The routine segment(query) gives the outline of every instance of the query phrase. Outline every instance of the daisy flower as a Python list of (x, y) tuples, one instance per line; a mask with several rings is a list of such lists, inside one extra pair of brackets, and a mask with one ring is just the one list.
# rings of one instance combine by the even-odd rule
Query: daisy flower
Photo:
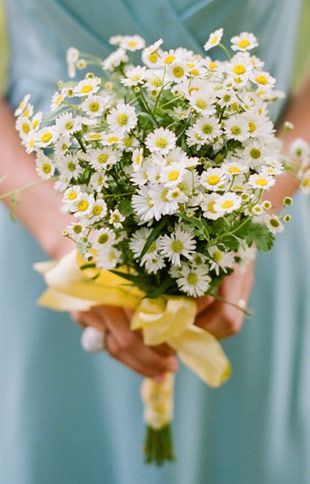
[(139, 189), (137, 193), (132, 196), (132, 206), (136, 214), (141, 220), (145, 222), (151, 220), (154, 216), (155, 210), (155, 206), (154, 199), (148, 187), (144, 186)]
[(221, 29), (218, 29), (212, 33), (210, 35), (207, 41), (204, 46), (204, 50), (207, 51), (216, 46), (219, 45), (222, 39), (224, 32), (223, 28), (219, 28)]
[(200, 178), (200, 182), (202, 186), (212, 191), (220, 191), (224, 189), (226, 183), (229, 179), (229, 177), (227, 173), (221, 168), (211, 168), (203, 172)]
[(107, 96), (99, 96), (93, 95), (95, 96), (90, 96), (82, 103), (81, 107), (84, 112), (89, 116), (92, 118), (97, 117), (102, 115), (104, 110), (108, 107), (111, 101), (109, 97)]
[(140, 85), (144, 83), (146, 79), (146, 74), (147, 72), (146, 67), (137, 66), (135, 67), (131, 67), (127, 69), (125, 74), (125, 78), (121, 79), (121, 83), (125, 86), (130, 87), (134, 87)]
[(103, 61), (102, 66), (104, 70), (106, 70), (110, 71), (121, 65), (122, 63), (126, 63), (128, 60), (128, 56), (126, 55), (126, 51), (122, 48), (120, 48), (116, 50), (116, 51), (112, 53)]
[(81, 130), (81, 121), (80, 117), (73, 117), (72, 113), (65, 113), (61, 115), (56, 119), (56, 127), (63, 137), (64, 136), (73, 134), (73, 133)]
[(134, 171), (137, 171), (142, 166), (143, 160), (143, 149), (141, 148), (133, 151), (132, 156), (132, 162)]
[(88, 96), (92, 94), (94, 94), (100, 89), (101, 79), (96, 77), (92, 78), (88, 78), (81, 81), (75, 86), (74, 90), (74, 94), (79, 97)]
[(239, 209), (241, 206), (242, 200), (240, 196), (235, 193), (226, 193), (223, 195), (219, 196), (217, 200), (215, 202), (214, 207), (215, 211), (227, 214)]
[(208, 249), (211, 258), (210, 265), (210, 269), (215, 271), (216, 275), (220, 275), (219, 274), (221, 268), (224, 272), (227, 272), (227, 269), (232, 269), (233, 265), (235, 261), (235, 256), (234, 252), (226, 252), (221, 250), (216, 246), (215, 246)]
[(155, 153), (168, 154), (169, 150), (175, 149), (176, 143), (176, 137), (174, 133), (168, 129), (162, 128), (158, 128), (148, 135), (145, 142), (146, 146), (150, 152)]
[(181, 291), (185, 292), (188, 296), (195, 297), (200, 297), (204, 295), (208, 290), (210, 286), (211, 279), (209, 275), (209, 268), (207, 265), (203, 264), (199, 266), (189, 266), (188, 264), (182, 263), (181, 268), (178, 270), (179, 276), (176, 281), (178, 286)]
[(201, 139), (205, 142), (209, 142), (214, 140), (214, 139), (222, 134), (221, 126), (220, 125), (215, 117), (205, 116), (206, 117), (201, 117), (197, 120), (193, 126), (193, 128), (198, 134)]
[(103, 170), (108, 168), (115, 164), (119, 161), (121, 156), (121, 152), (110, 147), (106, 147), (102, 148), (94, 149), (89, 150), (85, 158), (95, 170)]
[(139, 258), (147, 239), (151, 233), (151, 229), (147, 228), (144, 227), (144, 228), (137, 230), (133, 235), (130, 241), (129, 246), (133, 253), (135, 258)]
[(241, 115), (233, 115), (228, 119), (224, 121), (224, 131), (228, 139), (232, 139), (243, 142), (247, 140), (249, 136), (248, 129), (248, 124), (245, 116)]
[(214, 94), (209, 92), (197, 91), (193, 91), (189, 99), (190, 105), (194, 108), (196, 112), (206, 115), (211, 115), (215, 113), (216, 112), (216, 108), (214, 103), (215, 99)]
[(114, 209), (116, 210), (110, 211), (109, 223), (113, 225), (114, 228), (118, 229), (122, 228), (122, 222), (126, 219), (118, 209)]
[(143, 49), (145, 47), (145, 43), (144, 39), (140, 36), (138, 35), (134, 35), (132, 36), (119, 36), (119, 40), (118, 44), (122, 49), (130, 51), (134, 51)]
[(182, 181), (182, 178), (185, 170), (185, 166), (182, 166), (182, 164), (176, 162), (169, 165), (165, 168), (163, 170), (161, 173), (161, 181), (165, 186), (170, 187), (177, 185)]
[(284, 227), (279, 218), (275, 215), (267, 215), (265, 219), (265, 223), (270, 232), (275, 235), (278, 233), (281, 233), (284, 229)]
[(217, 211), (215, 208), (215, 204), (218, 199), (219, 199), (219, 195), (214, 193), (209, 195), (204, 196), (201, 202), (201, 208), (203, 211), (203, 216), (208, 219), (212, 220), (216, 220), (224, 215), (222, 211)]
[(270, 88), (273, 87), (276, 81), (269, 73), (262, 71), (261, 72), (255, 73), (251, 78), (252, 81), (259, 86), (268, 87)]
[(303, 173), (300, 185), (301, 191), (306, 194), (309, 194), (310, 192), (310, 169), (308, 169)]
[(61, 165), (61, 169), (62, 173), (68, 176), (70, 176), (70, 178), (76, 178), (80, 175), (83, 170), (79, 163), (79, 160), (74, 157), (75, 156), (70, 155), (66, 155), (61, 161), (62, 162), (57, 165)]
[(96, 222), (100, 221), (104, 218), (107, 213), (107, 206), (104, 200), (99, 198), (97, 200), (93, 202), (91, 211), (88, 216), (91, 220), (92, 222)]
[(79, 223), (70, 223), (66, 228), (63, 233), (63, 235), (69, 237), (76, 242), (80, 244), (83, 239), (87, 238), (87, 229), (83, 224)]
[(233, 51), (248, 51), (253, 49), (258, 46), (258, 43), (256, 37), (251, 33), (245, 32), (241, 32), (238, 36), (234, 36), (231, 40), (231, 47)]
[(249, 179), (249, 185), (255, 189), (266, 190), (267, 190), (272, 186), (274, 185), (275, 181), (275, 179), (267, 174), (262, 173), (260, 174), (255, 174), (250, 176)]
[(40, 150), (37, 154), (36, 161), (36, 170), (39, 175), (42, 179), (47, 180), (51, 178), (54, 175), (55, 171), (55, 163), (49, 158), (41, 151)]
[(17, 108), (14, 113), (14, 116), (18, 117), (24, 114), (24, 113), (28, 108), (28, 101), (30, 100), (31, 96), (31, 94), (27, 93), (24, 97)]
[(55, 143), (58, 138), (59, 134), (59, 133), (58, 129), (54, 126), (49, 126), (51, 127), (45, 127), (40, 129), (36, 134), (36, 145), (39, 147), (46, 147), (53, 143)]
[(181, 266), (181, 256), (182, 256), (188, 259), (191, 259), (196, 247), (196, 242), (193, 236), (192, 232), (184, 230), (178, 227), (176, 227), (174, 232), (170, 236), (166, 234), (162, 236), (159, 243), (160, 249), (161, 254), (170, 261), (173, 265), (177, 266)]
[(160, 59), (159, 50), (163, 42), (163, 39), (159, 39), (154, 43), (143, 50), (142, 55), (142, 59), (145, 64), (150, 67), (153, 67), (157, 65)]
[(116, 107), (111, 110), (107, 117), (107, 121), (109, 128), (113, 131), (124, 133), (129, 131), (135, 127), (137, 123), (137, 114), (136, 116), (135, 108), (127, 104), (120, 102)]
[(74, 216), (77, 217), (82, 217), (86, 216), (90, 214), (93, 206), (93, 201), (94, 201), (92, 196), (87, 194), (88, 193), (80, 193), (77, 198), (73, 205)]
[(115, 268), (116, 266), (120, 264), (121, 260), (121, 253), (118, 249), (111, 247), (107, 247), (105, 251), (103, 252), (99, 252), (97, 255), (96, 260), (96, 264), (98, 268), (105, 270), (111, 270)]
[(90, 240), (92, 244), (95, 249), (102, 252), (106, 247), (111, 247), (115, 241), (115, 233), (110, 229), (106, 227), (102, 227), (104, 228), (97, 229), (92, 231), (91, 235)]
[(187, 69), (185, 64), (181, 62), (174, 62), (173, 64), (169, 65), (167, 71), (167, 75), (168, 79), (177, 83), (181, 82), (187, 77), (187, 73), (188, 69)]

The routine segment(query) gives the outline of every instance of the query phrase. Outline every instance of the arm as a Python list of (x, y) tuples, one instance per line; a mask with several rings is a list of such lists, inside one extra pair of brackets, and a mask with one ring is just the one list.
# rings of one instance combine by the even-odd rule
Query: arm
[[(130, 321), (130, 315), (120, 308), (106, 307), (100, 307), (86, 313), (79, 313), (72, 316), (83, 326), (91, 325), (107, 332), (107, 348), (110, 354), (124, 364), (145, 376), (156, 377), (168, 371), (176, 371), (177, 363), (171, 351), (166, 348), (153, 349), (144, 345), (141, 335), (129, 329)], [(70, 219), (59, 210), (60, 200), (51, 183), (44, 183), (36, 186), (26, 191), (16, 209), (16, 215), (39, 243), (42, 248), (53, 258), (61, 257), (74, 247), (70, 240), (66, 239), (61, 236), (62, 231)], [(5, 176), (0, 188), (0, 195), (38, 180), (34, 167), (34, 158), (26, 154), (15, 129), (15, 123), (13, 115), (4, 100), (0, 100), (0, 138), (1, 142), (0, 161), (0, 177)]]

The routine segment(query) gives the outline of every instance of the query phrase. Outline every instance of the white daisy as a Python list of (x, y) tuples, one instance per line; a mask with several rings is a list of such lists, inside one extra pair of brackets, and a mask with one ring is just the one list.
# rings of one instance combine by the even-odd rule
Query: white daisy
[(132, 51), (140, 50), (144, 48), (145, 46), (145, 42), (143, 38), (141, 36), (137, 35), (132, 35), (134, 36), (119, 36), (119, 42), (118, 44), (122, 49)]
[(212, 220), (216, 220), (224, 215), (222, 211), (217, 211), (215, 208), (215, 204), (218, 199), (219, 199), (219, 195), (214, 193), (209, 195), (204, 196), (201, 202), (201, 209), (203, 210), (203, 214), (205, 218)]
[(92, 196), (86, 193), (80, 193), (77, 198), (73, 205), (74, 216), (78, 218), (86, 216), (90, 214), (92, 209), (94, 200)]
[(125, 218), (121, 212), (117, 209), (110, 211), (110, 215), (109, 220), (110, 224), (112, 224), (114, 228), (118, 229), (122, 228), (122, 223), (125, 219)]
[(117, 67), (121, 65), (119, 64), (126, 63), (128, 60), (128, 56), (126, 55), (126, 51), (122, 48), (120, 48), (116, 50), (116, 51), (112, 53), (103, 61), (102, 66), (104, 70), (112, 70)]
[(134, 107), (124, 103), (120, 102), (116, 107), (111, 110), (107, 117), (107, 122), (111, 130), (117, 132), (124, 133), (129, 131), (135, 127), (137, 123), (137, 115)]
[(55, 163), (49, 158), (40, 150), (37, 154), (36, 161), (36, 170), (39, 175), (42, 179), (47, 180), (51, 178), (54, 174), (55, 172)]
[(193, 128), (198, 134), (201, 139), (205, 142), (209, 142), (213, 141), (216, 137), (220, 136), (222, 133), (221, 127), (216, 118), (207, 116), (205, 117), (201, 117), (197, 120), (193, 126)]
[(200, 178), (200, 181), (201, 185), (209, 190), (214, 191), (220, 191), (224, 189), (227, 181), (228, 181), (230, 177), (229, 176), (227, 172), (226, 172), (221, 168), (209, 168), (209, 169), (203, 172)]
[(267, 215), (265, 219), (265, 223), (271, 233), (275, 235), (278, 233), (281, 233), (284, 229), (284, 227), (282, 223), (279, 218), (275, 215)]
[(97, 117), (102, 115), (104, 110), (110, 105), (111, 101), (110, 97), (108, 96), (101, 96), (93, 95), (95, 96), (90, 96), (83, 102), (81, 106), (83, 110), (86, 114), (92, 118)]
[(95, 249), (102, 252), (106, 247), (111, 247), (115, 241), (115, 236), (114, 232), (110, 229), (106, 227), (104, 227), (100, 229), (93, 230), (90, 237), (90, 240), (92, 244)]
[(72, 113), (65, 113), (61, 115), (56, 119), (56, 126), (59, 132), (62, 136), (70, 135), (76, 132), (81, 130), (81, 121), (80, 117), (73, 117)]
[(220, 212), (227, 214), (239, 209), (241, 206), (242, 200), (240, 196), (235, 193), (225, 193), (225, 194), (218, 197), (218, 198), (215, 202), (214, 207), (215, 211)]
[(219, 45), (222, 39), (224, 32), (223, 28), (219, 28), (221, 29), (218, 29), (212, 33), (210, 35), (207, 41), (204, 46), (204, 50), (207, 51), (216, 46)]
[(88, 218), (90, 218), (92, 222), (96, 222), (100, 221), (104, 218), (107, 213), (107, 206), (104, 200), (99, 198), (97, 198), (97, 200), (93, 202), (91, 211), (88, 215)]
[(159, 243), (160, 249), (161, 254), (170, 261), (173, 265), (177, 266), (181, 265), (181, 256), (182, 256), (188, 259), (191, 259), (196, 247), (196, 242), (193, 236), (192, 232), (183, 230), (183, 229), (176, 227), (174, 232), (169, 236), (166, 234), (162, 236)]
[(209, 269), (207, 265), (203, 264), (199, 266), (189, 266), (188, 264), (182, 263), (181, 267), (178, 271), (179, 275), (176, 281), (179, 288), (185, 293), (189, 296), (194, 297), (200, 297), (204, 295), (208, 290), (210, 286), (211, 279), (209, 275)]
[(96, 257), (96, 266), (101, 269), (106, 270), (111, 270), (115, 268), (116, 266), (120, 264), (121, 260), (121, 253), (118, 249), (111, 247), (107, 247), (103, 252), (99, 252)]
[(183, 175), (185, 171), (185, 166), (180, 163), (174, 162), (163, 169), (160, 176), (161, 181), (164, 185), (168, 187), (172, 187), (177, 185), (182, 181)]
[(144, 83), (146, 79), (146, 74), (147, 72), (146, 67), (136, 66), (135, 67), (131, 67), (126, 70), (125, 74), (125, 78), (121, 79), (121, 82), (124, 86), (129, 87), (134, 87), (140, 85)]
[(248, 51), (253, 49), (258, 46), (258, 43), (256, 37), (251, 33), (245, 32), (241, 32), (238, 36), (234, 36), (231, 40), (231, 46), (232, 50), (237, 51)]
[(218, 246), (214, 246), (208, 249), (211, 258), (210, 265), (210, 269), (215, 271), (215, 272), (218, 276), (221, 268), (226, 273), (228, 269), (232, 269), (235, 261), (235, 253), (231, 251), (232, 252), (227, 252), (220, 250)]
[(264, 190), (268, 190), (270, 187), (274, 185), (275, 181), (275, 179), (267, 174), (262, 173), (260, 174), (255, 174), (250, 176), (249, 178), (249, 182), (248, 182), (250, 186), (256, 189)]
[(150, 152), (159, 153), (164, 154), (162, 155), (168, 154), (169, 150), (175, 149), (176, 143), (176, 137), (174, 133), (168, 129), (162, 128), (158, 128), (148, 135), (146, 139), (145, 143)]
[(138, 191), (138, 193), (133, 195), (132, 200), (132, 206), (135, 212), (139, 218), (143, 221), (148, 221), (154, 218), (155, 211), (155, 205), (154, 198), (148, 187), (142, 186)]
[(74, 88), (74, 94), (79, 97), (86, 96), (90, 96), (88, 95), (94, 94), (100, 89), (101, 79), (97, 77), (92, 77), (94, 78), (88, 78), (81, 81), (77, 83), (77, 84)]
[(105, 147), (101, 148), (88, 150), (87, 154), (85, 158), (95, 170), (104, 170), (108, 168), (115, 164), (119, 161), (121, 156), (121, 152), (110, 147)]
[(59, 133), (58, 129), (54, 126), (49, 126), (51, 127), (45, 127), (36, 132), (36, 145), (39, 147), (44, 147), (48, 146), (57, 141), (59, 134)]
[(243, 142), (247, 140), (249, 136), (248, 128), (248, 124), (245, 116), (241, 115), (232, 115), (230, 118), (224, 121), (224, 131), (228, 139), (232, 139), (237, 140)]
[(143, 149), (141, 148), (133, 151), (132, 156), (132, 162), (134, 171), (135, 171), (139, 170), (142, 165), (143, 161)]
[(207, 91), (203, 92), (199, 91), (193, 91), (189, 99), (190, 104), (195, 110), (195, 111), (204, 115), (211, 115), (215, 113), (216, 111), (216, 107), (214, 103), (215, 99), (215, 97), (213, 93)]

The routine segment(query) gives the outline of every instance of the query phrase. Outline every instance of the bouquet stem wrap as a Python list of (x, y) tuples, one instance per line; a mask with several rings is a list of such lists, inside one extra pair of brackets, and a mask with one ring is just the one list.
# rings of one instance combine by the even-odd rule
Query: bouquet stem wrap
[[(113, 305), (135, 310), (131, 325), (132, 330), (142, 330), (145, 344), (152, 345), (166, 343), (173, 347), (181, 361), (206, 383), (212, 387), (218, 387), (227, 380), (231, 371), (231, 366), (218, 341), (208, 332), (194, 325), (196, 310), (196, 304), (194, 299), (182, 296), (162, 296), (156, 299), (146, 298), (140, 290), (127, 284), (121, 277), (111, 272), (88, 268), (87, 264), (74, 250), (57, 262), (45, 262), (36, 264), (35, 269), (43, 275), (48, 287), (39, 300), (39, 304), (59, 311), (78, 310), (85, 311), (96, 305)], [(173, 376), (168, 374), (161, 384), (149, 379), (144, 379), (141, 389), (141, 393), (145, 406), (144, 417), (148, 430), (145, 450), (147, 461), (154, 461), (160, 464), (163, 460), (174, 458), (169, 427), (173, 414)], [(157, 436), (154, 444), (154, 431)]]

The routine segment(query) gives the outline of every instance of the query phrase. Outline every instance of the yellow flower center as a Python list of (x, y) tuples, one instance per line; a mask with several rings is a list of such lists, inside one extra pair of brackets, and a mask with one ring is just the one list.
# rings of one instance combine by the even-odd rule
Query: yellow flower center
[(238, 75), (241, 75), (245, 73), (246, 71), (246, 69), (244, 65), (240, 64), (236, 64), (234, 67), (233, 72)]
[(214, 210), (215, 201), (211, 201), (208, 205), (208, 211), (212, 213), (216, 213), (215, 208)]
[(215, 35), (210, 41), (210, 45), (213, 46), (217, 44), (219, 40), (219, 36), (217, 35)]
[(168, 145), (168, 143), (167, 139), (163, 137), (160, 137), (156, 139), (155, 143), (156, 147), (161, 148), (166, 148)]
[(208, 65), (208, 67), (210, 70), (214, 70), (218, 67), (218, 63), (216, 62), (209, 62)]
[(116, 136), (109, 136), (107, 139), (108, 143), (115, 143), (119, 141), (119, 138)]
[(171, 245), (172, 251), (179, 254), (181, 253), (183, 249), (183, 245), (182, 241), (178, 240), (174, 240)]
[(184, 70), (181, 66), (177, 66), (173, 68), (173, 73), (175, 77), (180, 78), (184, 76)]
[(196, 68), (190, 70), (190, 74), (193, 76), (198, 76), (200, 73), (198, 69)]
[(169, 55), (164, 59), (164, 63), (166, 64), (170, 64), (174, 62), (176, 58), (174, 55)]
[(30, 128), (28, 124), (27, 123), (23, 123), (22, 126), (22, 131), (26, 134), (28, 134), (30, 132)]
[(205, 109), (207, 106), (207, 102), (203, 99), (197, 99), (195, 105), (196, 103), (196, 106), (200, 109)]
[(89, 202), (87, 200), (83, 199), (78, 203), (78, 210), (84, 212), (82, 211), (86, 211), (89, 207)]
[(72, 162), (68, 162), (67, 167), (69, 170), (70, 171), (74, 172), (72, 171), (74, 171), (76, 167), (75, 163), (71, 161)]
[(168, 175), (168, 180), (171, 181), (176, 181), (178, 179), (180, 172), (177, 170), (172, 170)]
[(238, 42), (238, 47), (243, 48), (245, 48), (249, 47), (250, 43), (251, 42), (247, 39), (240, 39)]
[(192, 272), (190, 272), (187, 276), (187, 282), (191, 285), (196, 285), (198, 281), (198, 277), (196, 273)]
[(104, 164), (108, 161), (109, 157), (109, 155), (105, 153), (103, 153), (99, 155), (97, 159), (99, 163)]
[(229, 173), (234, 174), (239, 174), (241, 170), (240, 169), (239, 167), (233, 166), (229, 168), (228, 171)]
[(53, 136), (52, 133), (48, 132), (45, 133), (41, 135), (41, 140), (43, 143), (47, 143), (51, 140)]
[(98, 102), (93, 101), (93, 103), (92, 101), (89, 105), (89, 110), (92, 112), (98, 112), (98, 111), (100, 107)]
[(250, 150), (250, 154), (253, 159), (257, 159), (260, 158), (261, 154), (261, 151), (257, 148), (253, 148)]
[(137, 41), (132, 40), (128, 42), (128, 47), (129, 47), (133, 48), (137, 46)]
[(102, 234), (98, 237), (97, 242), (100, 244), (104, 244), (108, 241), (109, 237), (108, 234), (104, 233)]
[(128, 115), (124, 113), (121, 114), (117, 116), (117, 121), (120, 126), (126, 126), (128, 123)]
[(213, 185), (217, 185), (221, 180), (219, 176), (215, 175), (210, 175), (207, 179), (208, 184)]
[(155, 251), (156, 249), (156, 242), (153, 242), (150, 246), (147, 251), (147, 253), (151, 253)]
[(255, 80), (260, 84), (264, 85), (268, 84), (268, 78), (266, 76), (262, 75), (257, 75), (259, 76), (256, 76)]
[(221, 207), (225, 209), (227, 209), (231, 208), (234, 204), (235, 203), (231, 200), (227, 200), (223, 202), (222, 201)]
[(203, 125), (201, 129), (204, 134), (212, 134), (213, 130), (213, 126), (209, 124), (204, 124), (206, 125)]
[(236, 126), (232, 126), (231, 129), (231, 133), (234, 135), (240, 135), (241, 133), (242, 132), (240, 127), (235, 125)]
[(307, 187), (309, 186), (310, 182), (309, 178), (304, 178), (304, 180), (302, 182), (302, 186), (306, 188)]
[(219, 250), (215, 250), (212, 257), (213, 257), (213, 258), (217, 263), (221, 261), (223, 257), (223, 253)]
[(36, 129), (39, 125), (39, 119), (35, 119), (37, 120), (33, 120), (32, 125), (33, 129)]
[(81, 91), (83, 93), (88, 93), (92, 91), (93, 90), (93, 86), (90, 84), (86, 84), (82, 86)]
[(43, 173), (48, 174), (51, 172), (51, 165), (48, 163), (43, 163), (42, 165), (42, 169)]
[(77, 197), (77, 192), (72, 191), (72, 193), (71, 191), (68, 195), (68, 199), (72, 201), (76, 199)]
[(267, 184), (267, 180), (263, 178), (258, 178), (255, 183), (256, 183), (256, 185), (263, 187), (265, 187)]
[(155, 52), (151, 53), (148, 56), (148, 60), (152, 63), (157, 63), (159, 57), (157, 53)]
[(97, 216), (101, 214), (103, 210), (103, 207), (100, 205), (95, 205), (92, 210), (93, 215)]
[(88, 135), (89, 137), (89, 139), (94, 140), (100, 140), (102, 138), (101, 134), (97, 133), (93, 133)]
[(65, 123), (65, 127), (67, 130), (71, 130), (73, 127), (74, 126), (72, 121), (68, 121)]
[(257, 127), (255, 123), (251, 121), (249, 121), (248, 124), (248, 128), (250, 133), (252, 133), (256, 131)]

